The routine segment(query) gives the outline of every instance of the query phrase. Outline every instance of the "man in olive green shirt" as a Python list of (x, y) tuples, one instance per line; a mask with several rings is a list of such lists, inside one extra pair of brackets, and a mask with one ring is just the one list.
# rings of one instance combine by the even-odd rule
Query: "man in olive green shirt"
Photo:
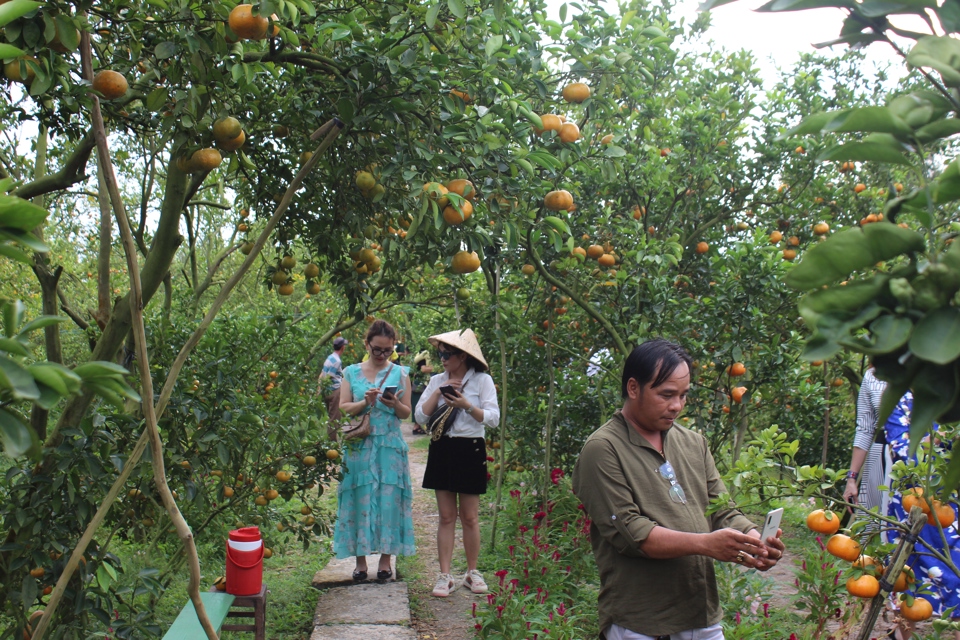
[(721, 612), (714, 571), (714, 560), (733, 562), (763, 570), (773, 567), (785, 550), (778, 534), (762, 543), (755, 525), (733, 506), (706, 516), (711, 499), (726, 491), (704, 437), (674, 423), (684, 406), (690, 383), (690, 356), (679, 346), (658, 338), (636, 347), (625, 363), (622, 382), (623, 408), (587, 439), (574, 470), (573, 487), (592, 520), (591, 540), (602, 583), (599, 598), (599, 626), (607, 640), (644, 640), (662, 638), (673, 640), (722, 640)]

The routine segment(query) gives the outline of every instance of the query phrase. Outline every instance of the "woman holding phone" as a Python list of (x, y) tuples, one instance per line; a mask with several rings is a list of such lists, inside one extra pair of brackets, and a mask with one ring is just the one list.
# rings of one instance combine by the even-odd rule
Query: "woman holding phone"
[(487, 585), (477, 567), (480, 548), (479, 498), (486, 490), (487, 481), (485, 427), (499, 424), (500, 414), (494, 381), (486, 372), (488, 367), (473, 330), (463, 329), (429, 337), (429, 341), (436, 349), (444, 372), (431, 378), (416, 408), (417, 423), (426, 425), (430, 416), (440, 407), (450, 405), (459, 412), (443, 434), (432, 433), (423, 483), (423, 488), (435, 490), (440, 517), (437, 538), (440, 573), (432, 593), (435, 597), (447, 597), (458, 585), (452, 574), (452, 562), (457, 518), (461, 523), (467, 570), (460, 583), (474, 593), (486, 593)]
[(346, 367), (341, 385), (341, 412), (355, 417), (369, 410), (371, 434), (361, 440), (348, 441), (344, 453), (344, 476), (338, 488), (338, 506), (333, 549), (338, 559), (357, 556), (353, 578), (358, 581), (367, 580), (366, 554), (380, 552), (377, 580), (392, 579), (391, 555), (413, 555), (415, 551), (412, 512), (413, 495), (409, 469), (408, 447), (403, 438), (399, 423), (411, 415), (410, 382), (406, 368), (389, 362), (396, 345), (396, 331), (387, 321), (375, 320), (365, 336), (365, 347), (370, 357), (367, 361)]

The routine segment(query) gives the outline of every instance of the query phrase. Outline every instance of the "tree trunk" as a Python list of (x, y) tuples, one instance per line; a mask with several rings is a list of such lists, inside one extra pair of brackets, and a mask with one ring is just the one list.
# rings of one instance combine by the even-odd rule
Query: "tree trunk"
[[(159, 287), (167, 273), (179, 247), (183, 240), (179, 233), (179, 224), (187, 190), (187, 176), (177, 166), (173, 159), (168, 165), (166, 187), (158, 226), (150, 252), (144, 263), (142, 270), (143, 304), (147, 304)], [(131, 318), (130, 297), (129, 293), (115, 303), (110, 318), (91, 356), (91, 360), (115, 360), (118, 349), (122, 346), (131, 328)], [(68, 402), (52, 433), (48, 436), (45, 446), (56, 447), (61, 441), (60, 432), (62, 428), (79, 423), (92, 401), (93, 393), (86, 391)]]
[(100, 213), (99, 245), (97, 283), (98, 305), (96, 316), (96, 321), (101, 331), (105, 326), (110, 318), (112, 293), (110, 272), (112, 245), (112, 223), (113, 217), (102, 168), (98, 161), (97, 165), (98, 189), (98, 201)]
[[(49, 254), (34, 253), (32, 268), (40, 284), (42, 309), (43, 315), (57, 315), (58, 311), (57, 289), (62, 267), (58, 267), (55, 271), (50, 271)], [(59, 333), (59, 325), (51, 325), (44, 328), (44, 341), (47, 361), (62, 363), (62, 350)], [(48, 136), (47, 130), (44, 126), (39, 131), (35, 164), (34, 179), (40, 181), (46, 174), (46, 167)], [(40, 442), (46, 439), (46, 435), (49, 411), (35, 404), (31, 410), (30, 423)], [(45, 199), (42, 194), (33, 198), (33, 203), (41, 207), (45, 207)], [(32, 231), (42, 241), (44, 228), (40, 226)]]
[(826, 468), (827, 464), (830, 424), (830, 407), (829, 403), (831, 387), (827, 379), (826, 370), (824, 366), (824, 377), (826, 382), (824, 396), (826, 407), (824, 418), (822, 444), (821, 467)]

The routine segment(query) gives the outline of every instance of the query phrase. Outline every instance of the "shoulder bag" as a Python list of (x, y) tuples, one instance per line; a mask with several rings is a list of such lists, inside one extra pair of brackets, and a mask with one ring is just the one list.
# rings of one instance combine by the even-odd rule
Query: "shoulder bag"
[[(431, 434), (432, 441), (438, 441), (452, 426), (461, 409), (446, 403), (437, 407), (427, 420), (426, 428), (427, 432)], [(462, 396), (465, 384), (459, 389)]]
[[(342, 431), (342, 436), (344, 440), (355, 440), (365, 438), (371, 434), (370, 419), (370, 413), (371, 407), (367, 406), (361, 413), (355, 416), (344, 424)], [(378, 388), (381, 389), (389, 377), (394, 366), (392, 363)]]

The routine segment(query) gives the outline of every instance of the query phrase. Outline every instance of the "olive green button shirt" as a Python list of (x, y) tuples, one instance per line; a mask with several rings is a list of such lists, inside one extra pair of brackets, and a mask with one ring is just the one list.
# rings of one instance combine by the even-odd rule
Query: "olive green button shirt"
[(600, 576), (599, 611), (600, 630), (605, 630), (613, 623), (639, 633), (654, 636), (707, 627), (719, 623), (722, 617), (712, 557), (692, 555), (671, 559), (650, 559), (639, 548), (655, 526), (691, 533), (707, 533), (724, 528), (732, 528), (745, 533), (757, 527), (732, 505), (709, 516), (705, 515), (711, 499), (723, 493), (725, 489), (704, 436), (676, 424), (663, 434), (664, 455), (671, 464), (685, 494), (686, 504), (672, 502), (669, 493), (671, 483), (658, 472), (665, 458), (618, 413), (592, 434), (585, 443), (573, 473), (573, 488), (591, 518), (591, 541)]

